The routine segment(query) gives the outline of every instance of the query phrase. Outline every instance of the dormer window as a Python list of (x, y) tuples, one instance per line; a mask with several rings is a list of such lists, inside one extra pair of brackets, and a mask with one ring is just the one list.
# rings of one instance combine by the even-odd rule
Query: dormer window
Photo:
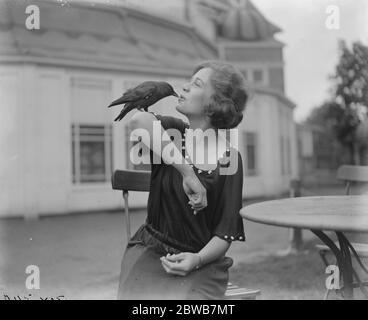
[(263, 84), (265, 81), (264, 77), (264, 73), (263, 70), (259, 69), (254, 69), (253, 72), (253, 82), (259, 84)]

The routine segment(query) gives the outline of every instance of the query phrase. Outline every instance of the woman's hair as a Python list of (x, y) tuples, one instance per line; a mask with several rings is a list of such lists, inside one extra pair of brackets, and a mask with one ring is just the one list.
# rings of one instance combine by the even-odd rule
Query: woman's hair
[(197, 65), (194, 70), (193, 74), (204, 68), (209, 68), (213, 70), (210, 79), (214, 92), (210, 98), (210, 103), (205, 107), (206, 114), (210, 117), (211, 125), (218, 129), (228, 129), (236, 127), (241, 122), (248, 97), (248, 93), (245, 87), (245, 80), (239, 70), (229, 63), (218, 61), (206, 61)]

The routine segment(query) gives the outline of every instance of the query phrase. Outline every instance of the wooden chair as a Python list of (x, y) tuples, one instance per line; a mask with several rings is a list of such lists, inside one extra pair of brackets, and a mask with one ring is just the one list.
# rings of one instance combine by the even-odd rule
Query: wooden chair
[[(131, 238), (131, 229), (129, 207), (128, 196), (129, 198), (129, 191), (143, 191), (148, 192), (150, 189), (150, 177), (151, 173), (149, 171), (127, 170), (116, 170), (112, 176), (112, 187), (114, 190), (118, 190), (122, 191), (122, 193), (125, 205), (125, 211), (126, 232), (128, 242)], [(260, 294), (260, 290), (255, 290), (251, 289), (241, 288), (229, 282), (227, 288), (224, 299), (229, 300), (235, 300), (233, 299), (242, 300), (254, 300)]]
[[(345, 194), (350, 196), (351, 186), (352, 182), (368, 183), (368, 166), (361, 166), (343, 165), (338, 168), (337, 175), (337, 179), (345, 182)], [(368, 244), (364, 243), (351, 243), (360, 258), (368, 258)], [(327, 254), (331, 253), (330, 247), (320, 244), (316, 246), (322, 259), (326, 266), (330, 264), (327, 259)], [(327, 290), (326, 294), (324, 299), (327, 299), (329, 294), (331, 290)], [(358, 288), (360, 286), (356, 283), (353, 284), (354, 288)], [(368, 282), (364, 281), (363, 284), (364, 286), (368, 286)], [(335, 246), (339, 247), (339, 243), (335, 242)]]

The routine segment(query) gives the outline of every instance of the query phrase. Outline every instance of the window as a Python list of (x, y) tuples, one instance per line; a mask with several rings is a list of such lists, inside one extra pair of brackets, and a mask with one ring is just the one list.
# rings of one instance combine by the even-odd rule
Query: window
[(72, 138), (73, 182), (74, 184), (85, 183), (93, 183), (106, 182), (110, 181), (113, 167), (112, 158), (112, 125), (90, 125), (72, 124)]
[(264, 79), (263, 70), (262, 70), (257, 69), (253, 70), (253, 82), (256, 83), (263, 83), (264, 81)]
[(285, 146), (284, 142), (284, 138), (282, 134), (280, 137), (280, 155), (281, 159), (280, 160), (281, 170), (281, 174), (284, 175), (286, 171), (285, 168), (285, 150), (284, 146)]
[(243, 66), (239, 66), (239, 69), (246, 80), (252, 83), (263, 85), (266, 85), (268, 80), (267, 81), (266, 75), (267, 77), (266, 69), (262, 69), (261, 67)]
[(286, 136), (286, 151), (287, 159), (286, 157), (287, 163), (286, 167), (286, 172), (289, 176), (291, 173), (291, 143), (289, 135), (287, 138)]
[(252, 132), (244, 132), (243, 135), (243, 139), (245, 143), (246, 163), (244, 173), (249, 176), (254, 176), (258, 174), (257, 171), (257, 137), (256, 133)]
[(281, 166), (281, 174), (284, 175), (291, 174), (291, 144), (290, 137), (281, 135), (280, 138), (280, 146)]
[(290, 128), (290, 124), (293, 120), (288, 113), (288, 111), (281, 107), (279, 109), (280, 132), (280, 163), (281, 175), (290, 175), (291, 173), (292, 158), (291, 157), (291, 141), (289, 129)]

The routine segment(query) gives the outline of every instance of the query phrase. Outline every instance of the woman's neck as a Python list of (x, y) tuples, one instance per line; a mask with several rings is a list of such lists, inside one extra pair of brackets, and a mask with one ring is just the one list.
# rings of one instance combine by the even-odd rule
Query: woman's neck
[[(217, 167), (218, 155), (217, 148), (224, 143), (222, 138), (218, 135), (218, 130), (210, 124), (209, 119), (201, 118), (188, 118), (189, 122), (189, 129), (194, 131), (199, 129), (203, 133), (195, 133), (195, 146), (204, 152), (205, 156), (205, 163), (198, 163), (197, 160), (195, 165), (199, 168), (203, 170), (213, 170)], [(194, 149), (194, 158), (197, 159), (196, 154)], [(208, 130), (213, 131), (213, 132), (206, 131)], [(206, 135), (207, 139), (204, 138)], [(209, 138), (213, 137), (214, 139)]]
[(189, 118), (189, 125), (190, 129), (197, 130), (195, 129), (200, 129), (204, 131), (208, 129), (213, 129), (213, 128), (210, 124), (208, 120), (203, 118)]

